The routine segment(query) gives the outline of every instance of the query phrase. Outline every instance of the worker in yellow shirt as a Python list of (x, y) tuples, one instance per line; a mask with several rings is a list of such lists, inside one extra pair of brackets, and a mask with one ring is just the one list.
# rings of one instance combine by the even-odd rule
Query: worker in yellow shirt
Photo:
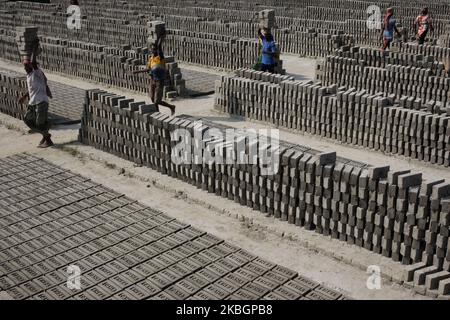
[(167, 73), (164, 57), (162, 49), (162, 43), (164, 39), (162, 35), (152, 47), (152, 55), (149, 57), (146, 69), (142, 70), (134, 71), (134, 74), (146, 72), (149, 72), (151, 77), (150, 82), (150, 95), (152, 102), (158, 106), (161, 105), (166, 107), (170, 109), (173, 116), (175, 113), (175, 105), (170, 104), (167, 102), (163, 101), (163, 93), (164, 83), (166, 79)]

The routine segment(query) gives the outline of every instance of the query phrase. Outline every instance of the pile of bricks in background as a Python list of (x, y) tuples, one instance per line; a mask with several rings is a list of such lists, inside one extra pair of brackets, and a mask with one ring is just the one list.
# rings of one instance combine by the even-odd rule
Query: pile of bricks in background
[[(342, 31), (330, 30), (325, 30), (318, 28), (302, 28), (301, 30), (279, 29), (273, 29), (272, 32), (283, 53), (292, 53), (310, 57), (325, 56), (332, 53), (337, 49), (344, 45), (348, 45), (354, 42), (352, 36), (344, 34)], [(220, 24), (214, 21), (207, 21), (206, 18), (186, 17), (191, 19), (185, 19), (185, 17), (163, 15), (162, 18), (173, 23), (167, 23), (171, 30), (189, 30), (193, 32), (199, 32), (217, 34), (228, 36), (232, 36), (247, 39), (254, 37), (257, 32), (257, 28), (253, 23), (243, 22), (232, 22)], [(252, 30), (249, 32), (241, 32), (245, 30)]]
[(147, 46), (149, 49), (153, 47), (152, 46), (156, 44), (157, 40), (165, 36), (166, 36), (166, 32), (165, 23), (162, 21), (151, 21), (147, 23), (148, 28), (148, 32), (149, 36), (147, 40)]
[(339, 88), (335, 85), (329, 87), (311, 82), (296, 81), (257, 72), (247, 69), (239, 69), (232, 75), (222, 76), (216, 85), (216, 95), (215, 108), (219, 111), (273, 124), (277, 126), (318, 135), (349, 144), (357, 145), (391, 154), (396, 154), (448, 167), (450, 163), (450, 118), (448, 114), (438, 114), (426, 111), (427, 106), (418, 111), (412, 108), (410, 99), (402, 100), (400, 105), (393, 103), (393, 99), (382, 94), (372, 94), (354, 89)]
[(39, 28), (31, 26), (32, 27), (20, 27), (16, 28), (16, 41), (20, 55), (21, 57), (26, 59), (31, 57), (33, 53), (38, 54), (37, 48), (37, 44), (39, 40), (37, 33), (38, 29)]
[(443, 34), (445, 35), (441, 35), (438, 40), (437, 43), (438, 46), (446, 48), (450, 48), (450, 34)]
[[(167, 69), (168, 75), (169, 77), (165, 79), (164, 89), (167, 93), (163, 95), (169, 98), (174, 98), (178, 95), (186, 95), (186, 90), (185, 81), (182, 77), (181, 71), (178, 67), (179, 64), (175, 63), (173, 56), (167, 61), (165, 61), (165, 65)], [(166, 32), (165, 23), (161, 21), (150, 21), (148, 24), (148, 32), (149, 36), (147, 40), (147, 47), (152, 55), (153, 48), (157, 45), (158, 39), (161, 39), (166, 36)], [(163, 43), (160, 44), (163, 46)], [(174, 92), (174, 88), (176, 89)]]
[[(82, 105), (85, 95), (85, 91), (71, 86), (49, 81), (49, 85), (54, 98), (50, 100), (49, 113), (49, 122), (54, 125), (79, 123), (81, 121), (82, 109)], [(0, 112), (7, 114), (11, 116), (22, 120), (27, 108), (26, 104), (19, 104), (17, 100), (27, 92), (26, 77), (17, 73), (0, 69)]]
[(19, 104), (18, 101), (23, 94), (27, 92), (26, 80), (25, 76), (20, 77), (15, 73), (3, 70), (0, 70), (0, 112), (22, 120), (28, 107), (24, 104)]
[(404, 53), (417, 54), (425, 56), (431, 56), (435, 57), (435, 60), (442, 61), (446, 58), (450, 57), (450, 47), (445, 47), (433, 45), (421, 45), (414, 43), (399, 43), (394, 46), (394, 49), (400, 52)]
[[(42, 52), (39, 59), (40, 64), (48, 70), (78, 77), (97, 82), (143, 93), (147, 93), (149, 89), (150, 77), (146, 74), (137, 74), (133, 75), (132, 71), (139, 70), (140, 66), (147, 63), (149, 53), (147, 47), (133, 48), (127, 45), (119, 48), (78, 41), (69, 41), (65, 39), (50, 37), (41, 37), (41, 42)], [(175, 95), (185, 96), (186, 92), (185, 82), (182, 78), (182, 75), (177, 63), (172, 56), (166, 56), (166, 64), (169, 74), (170, 85), (164, 86), (164, 97), (171, 97)], [(19, 62), (19, 57), (13, 36), (3, 35), (0, 40), (0, 56), (6, 59)]]
[[(94, 90), (87, 92), (85, 111), (80, 132), (80, 141), (133, 162), (148, 166), (162, 173), (182, 180), (204, 190), (229, 199), (274, 217), (327, 236), (359, 246), (406, 264), (430, 260), (450, 272), (449, 232), (450, 184), (442, 180), (427, 180), (422, 178), (422, 174), (408, 171), (390, 171), (389, 167), (375, 167), (341, 158), (337, 158), (335, 153), (325, 154), (307, 147), (280, 142), (279, 153), (273, 153), (274, 161), (280, 162), (279, 170), (268, 176), (263, 175), (259, 158), (257, 164), (222, 164), (218, 162), (185, 162), (180, 164), (172, 162), (172, 151), (178, 140), (172, 141), (174, 129), (185, 129), (194, 137), (194, 131), (201, 134), (212, 128), (222, 131), (228, 127), (214, 124), (205, 120), (188, 116), (172, 117), (159, 113), (152, 113), (152, 107), (145, 108), (132, 100), (102, 91)], [(234, 142), (225, 142), (222, 137), (202, 140), (199, 146), (217, 155), (227, 155), (233, 159), (244, 159), (255, 145), (246, 147), (244, 154), (237, 154), (238, 146), (245, 142), (247, 137), (245, 132), (238, 131)], [(273, 148), (271, 143), (264, 145), (264, 151)], [(200, 156), (188, 147), (187, 154)]]
[(450, 113), (450, 98), (449, 93), (450, 81), (443, 63), (435, 60), (434, 56), (424, 56), (420, 54), (412, 54), (396, 52), (384, 53), (376, 49), (353, 47), (344, 47), (332, 55), (328, 56), (317, 64), (316, 80), (321, 81), (323, 85), (335, 84), (349, 88), (363, 89), (372, 94), (382, 92), (387, 95), (393, 94), (402, 106), (409, 108), (420, 109), (424, 108), (429, 111), (439, 113)]
[[(296, 4), (289, 1), (282, 1), (286, 6), (278, 3), (254, 4), (247, 5), (237, 1), (224, 4), (214, 4), (214, 8), (207, 2), (198, 3), (163, 1), (157, 6), (142, 0), (119, 3), (107, 1), (99, 1), (82, 4), (82, 27), (79, 31), (67, 29), (66, 5), (63, 1), (45, 5), (40, 5), (23, 2), (8, 4), (6, 10), (0, 12), (0, 28), (6, 30), (22, 25), (35, 25), (39, 27), (43, 35), (54, 36), (119, 47), (125, 45), (140, 47), (145, 46), (147, 22), (156, 19), (165, 21), (169, 32), (180, 32), (188, 29), (199, 45), (206, 47), (210, 46), (204, 34), (246, 39), (256, 37), (258, 26), (257, 12), (264, 9), (274, 9), (276, 15), (275, 19), (277, 27), (272, 31), (282, 51), (310, 56), (326, 56), (341, 46), (351, 44), (379, 46), (379, 30), (367, 28), (368, 15), (366, 11), (370, 3), (362, 1), (357, 3), (347, 0), (335, 0), (332, 5), (328, 2), (313, 3), (309, 0), (303, 0)], [(434, 20), (435, 32), (430, 35), (434, 43), (438, 38), (447, 34), (450, 21), (444, 12), (448, 12), (448, 8), (432, 1), (429, 5)], [(394, 7), (404, 26), (410, 26), (421, 9), (409, 0), (404, 0)], [(414, 45), (398, 43), (400, 50), (411, 50), (448, 52), (448, 48), (425, 45)], [(194, 62), (197, 58), (186, 55), (183, 61)], [(387, 7), (392, 3), (382, 2)], [(181, 60), (174, 51), (177, 60)], [(183, 46), (179, 43), (177, 50)], [(200, 60), (206, 63), (210, 60)], [(176, 39), (177, 43), (182, 39)]]
[[(14, 299), (51, 300), (101, 300), (105, 299), (134, 300), (154, 299), (159, 300), (219, 300), (223, 299), (242, 300), (345, 300), (345, 296), (291, 270), (256, 256), (203, 231), (172, 218), (162, 212), (152, 209), (92, 181), (33, 156), (22, 154), (0, 160), (0, 289)], [(71, 264), (81, 268), (81, 290), (70, 290), (66, 284)]]

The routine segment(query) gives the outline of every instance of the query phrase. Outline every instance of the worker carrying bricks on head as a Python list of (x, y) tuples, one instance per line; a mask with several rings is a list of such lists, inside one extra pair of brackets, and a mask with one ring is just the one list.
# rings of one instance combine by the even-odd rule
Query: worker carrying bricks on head
[(397, 22), (393, 14), (393, 9), (389, 7), (386, 11), (386, 14), (383, 23), (383, 25), (381, 37), (383, 40), (383, 46), (382, 50), (383, 52), (390, 49), (391, 44), (394, 38), (394, 31), (396, 32), (399, 37), (401, 37), (401, 35), (398, 29), (397, 28)]
[(431, 19), (429, 15), (429, 11), (428, 7), (423, 8), (423, 9), (421, 13), (416, 19), (414, 23), (414, 29), (416, 32), (416, 37), (418, 41), (419, 44), (424, 44), (427, 36), (429, 32), (433, 32), (434, 28)]
[(174, 115), (176, 107), (168, 102), (163, 101), (164, 85), (166, 79), (167, 73), (162, 45), (166, 34), (159, 36), (156, 42), (152, 45), (151, 49), (152, 53), (148, 60), (147, 67), (143, 70), (139, 70), (132, 72), (135, 74), (139, 73), (150, 72), (151, 79), (150, 80), (150, 95), (152, 102), (158, 106), (161, 105), (166, 107), (170, 109), (172, 115)]
[(24, 117), (25, 124), (29, 127), (31, 132), (36, 132), (42, 134), (42, 139), (37, 147), (42, 148), (46, 148), (54, 145), (52, 141), (49, 131), (48, 111), (49, 105), (49, 98), (52, 98), (52, 94), (48, 86), (47, 78), (37, 63), (37, 56), (39, 48), (39, 40), (36, 40), (30, 57), (23, 58), (22, 62), (27, 75), (26, 77), (28, 92), (19, 99), (19, 103), (23, 104), (26, 99), (29, 98), (27, 111)]
[(275, 58), (278, 53), (277, 47), (273, 36), (269, 28), (259, 28), (258, 33), (261, 50), (260, 63), (261, 63), (260, 67), (260, 71), (266, 72), (275, 73)]

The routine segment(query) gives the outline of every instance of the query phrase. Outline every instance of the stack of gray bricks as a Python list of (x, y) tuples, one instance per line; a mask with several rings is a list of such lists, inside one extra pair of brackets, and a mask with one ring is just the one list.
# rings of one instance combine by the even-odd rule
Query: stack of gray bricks
[[(432, 196), (431, 203), (428, 203), (428, 207), (423, 207), (422, 219), (430, 219), (433, 228), (426, 230), (422, 228), (413, 227), (413, 231), (416, 238), (436, 239), (436, 245), (426, 245), (426, 250), (423, 254), (423, 258), (421, 262), (409, 266), (405, 272), (404, 279), (405, 283), (421, 294), (426, 294), (433, 297), (450, 295), (450, 261), (449, 257), (450, 245), (449, 237), (450, 215), (450, 194), (448, 185), (442, 183), (436, 182), (435, 186), (431, 192)], [(413, 238), (413, 244), (419, 241)]]
[[(156, 5), (140, 0), (129, 1), (117, 4), (103, 0), (82, 4), (89, 15), (83, 16), (82, 26), (81, 30), (69, 30), (66, 26), (65, 4), (54, 5), (54, 3), (37, 5), (24, 2), (7, 3), (5, 12), (1, 12), (0, 26), (12, 26), (33, 23), (42, 29), (43, 34), (70, 37), (75, 34), (80, 40), (117, 45), (128, 43), (134, 46), (143, 46), (145, 42), (146, 16), (139, 12), (147, 12), (150, 17), (167, 21), (169, 29), (176, 29), (198, 31), (207, 30), (212, 33), (246, 38), (254, 36), (259, 25), (257, 21), (252, 22), (255, 17), (255, 10), (275, 10), (276, 16), (275, 20), (278, 27), (274, 32), (282, 48), (288, 52), (303, 54), (310, 45), (310, 41), (315, 42), (315, 36), (302, 38), (304, 44), (292, 45), (298, 37), (297, 32), (310, 29), (320, 30), (319, 34), (330, 36), (337, 32), (347, 34), (341, 38), (351, 37), (352, 41), (358, 45), (379, 46), (379, 31), (375, 28), (367, 28), (367, 6), (364, 2), (358, 3), (349, 0), (332, 3), (315, 3), (308, 0), (296, 1), (281, 1), (275, 8), (272, 3), (261, 4), (256, 7), (254, 4), (244, 4), (241, 0), (215, 4), (213, 8), (211, 2), (189, 3), (167, 1)], [(448, 8), (440, 3), (433, 2), (428, 4), (432, 13), (435, 32), (429, 35), (431, 45), (441, 36), (448, 33)], [(395, 8), (399, 23), (409, 26), (421, 10), (408, 1), (400, 1)], [(420, 46), (419, 50), (427, 50), (434, 46), (438, 52), (445, 48), (426, 44)], [(392, 4), (382, 3), (382, 10)], [(393, 47), (404, 47), (406, 44), (397, 44)], [(315, 50), (315, 54), (322, 55), (320, 50)], [(54, 21), (53, 25), (47, 21)]]
[[(53, 94), (53, 98), (50, 102), (49, 115), (50, 122), (53, 124), (66, 124), (79, 123), (81, 118), (82, 103), (84, 98), (84, 90), (69, 86), (52, 82), (48, 82)], [(0, 112), (22, 120), (26, 112), (27, 108), (27, 104), (20, 104), (18, 101), (28, 90), (25, 76), (6, 70), (0, 69)]]
[[(0, 283), (2, 293), (15, 300), (185, 300), (221, 300), (225, 299), (276, 300), (343, 300), (348, 299), (340, 293), (303, 276), (294, 271), (261, 258), (194, 227), (179, 221), (158, 210), (146, 206), (85, 178), (31, 155), (19, 154), (0, 160), (0, 198), (2, 223), (0, 227)], [(81, 287), (76, 290), (67, 287), (67, 278), (73, 265), (77, 265), (82, 273)]]
[(430, 104), (425, 108), (414, 108), (410, 105), (415, 99), (406, 98), (396, 103), (392, 96), (385, 96), (380, 93), (371, 95), (364, 90), (359, 91), (354, 88), (337, 87), (336, 85), (324, 86), (319, 83), (297, 81), (287, 78), (275, 77), (248, 69), (238, 69), (234, 75), (223, 76), (216, 83), (216, 96), (215, 107), (218, 111), (260, 121), (282, 127), (334, 139), (347, 144), (357, 145), (391, 154), (397, 154), (423, 161), (450, 167), (450, 115)]
[(263, 10), (258, 13), (259, 25), (260, 28), (265, 28), (270, 29), (274, 28), (276, 23), (275, 18), (275, 10)]
[(27, 27), (17, 27), (16, 30), (16, 38), (15, 38), (20, 55), (24, 59), (30, 59), (35, 47), (39, 40), (38, 35), (38, 28), (33, 26), (29, 26)]
[(148, 35), (147, 44), (148, 48), (150, 48), (155, 44), (158, 39), (166, 35), (166, 31), (165, 22), (161, 21), (151, 21), (147, 23), (148, 29)]
[[(213, 128), (223, 133), (228, 127), (214, 124), (204, 119), (188, 116), (172, 117), (156, 112), (154, 106), (136, 102), (120, 96), (96, 90), (88, 92), (80, 136), (82, 142), (140, 164), (148, 166), (162, 173), (184, 181), (208, 192), (224, 197), (272, 217), (369, 250), (405, 264), (433, 259), (443, 267), (448, 258), (442, 238), (438, 237), (440, 217), (448, 215), (448, 182), (437, 180), (425, 180), (419, 172), (392, 171), (387, 167), (375, 167), (338, 157), (333, 153), (322, 153), (304, 146), (281, 142), (273, 158), (281, 164), (276, 171), (264, 176), (260, 157), (254, 164), (241, 164), (235, 160), (224, 164), (215, 160), (207, 162), (172, 162), (173, 151), (188, 160), (203, 159), (204, 154), (227, 155), (227, 159), (245, 159), (251, 149), (259, 146), (250, 142), (244, 132), (236, 131), (234, 140), (229, 141), (215, 135), (198, 141), (181, 150), (176, 148), (181, 139), (173, 134), (176, 129), (185, 129), (191, 135), (204, 134)], [(238, 153), (238, 145), (249, 144), (244, 153)], [(265, 152), (270, 153), (272, 144), (263, 144)], [(195, 143), (202, 148), (202, 153), (195, 153)]]
[[(94, 42), (99, 44), (119, 46), (126, 44), (130, 44), (134, 47), (144, 47), (147, 39), (142, 35), (146, 34), (147, 26), (143, 22), (139, 20), (139, 24), (134, 24), (127, 20), (121, 19), (114, 19), (101, 16), (94, 21), (90, 21), (83, 20), (82, 30), (77, 30), (77, 40), (88, 42)], [(333, 34), (333, 32), (317, 28), (320, 32), (313, 29), (309, 28), (307, 32), (300, 30), (290, 32), (288, 28), (274, 30), (275, 37), (280, 45), (282, 51), (295, 53), (311, 56), (329, 54), (334, 50), (347, 42), (342, 32), (338, 35)], [(62, 37), (66, 39), (73, 39), (73, 33), (65, 27), (65, 16), (51, 16), (47, 17), (48, 13), (39, 13), (38, 17), (33, 16), (44, 35)], [(213, 66), (212, 59), (200, 59), (195, 55), (190, 55), (178, 56), (179, 51), (181, 54), (186, 35), (170, 40), (174, 42), (173, 48), (177, 54), (177, 59), (187, 62), (196, 63), (202, 63), (208, 66)], [(243, 54), (242, 49), (248, 49), (249, 61), (244, 64), (239, 64), (225, 67), (227, 61), (223, 61), (218, 66), (222, 68), (233, 69), (236, 67), (247, 67), (254, 64), (257, 55), (252, 50), (251, 46), (247, 47), (245, 46), (235, 50), (229, 49), (233, 55), (238, 56)], [(214, 46), (205, 39), (206, 32), (190, 32), (189, 37), (197, 38), (196, 41), (203, 43), (203, 46)], [(255, 38), (257, 24), (244, 36), (238, 36), (240, 41), (248, 41), (248, 38)], [(188, 25), (179, 26), (183, 29), (167, 29), (172, 34), (182, 32), (182, 30), (191, 30)], [(227, 32), (222, 32), (222, 35), (230, 39), (226, 42), (234, 41), (237, 37)], [(228, 54), (222, 54), (214, 59), (228, 60)], [(58, 23), (48, 25), (47, 20), (58, 18)], [(220, 52), (220, 48), (209, 48), (208, 51), (214, 50)], [(316, 49), (320, 45), (320, 50)]]
[(25, 77), (17, 77), (17, 75), (6, 71), (0, 71), (0, 112), (11, 116), (19, 119), (23, 119), (26, 111), (26, 106), (18, 103), (18, 99), (26, 92), (27, 92), (26, 81)]

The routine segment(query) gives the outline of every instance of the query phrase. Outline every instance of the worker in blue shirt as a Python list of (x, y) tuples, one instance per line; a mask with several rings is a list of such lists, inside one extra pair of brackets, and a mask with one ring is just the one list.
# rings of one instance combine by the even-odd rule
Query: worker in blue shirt
[(277, 54), (277, 47), (273, 36), (268, 28), (259, 29), (259, 35), (260, 45), (262, 50), (261, 59), (261, 71), (266, 72), (275, 73), (275, 57)]

